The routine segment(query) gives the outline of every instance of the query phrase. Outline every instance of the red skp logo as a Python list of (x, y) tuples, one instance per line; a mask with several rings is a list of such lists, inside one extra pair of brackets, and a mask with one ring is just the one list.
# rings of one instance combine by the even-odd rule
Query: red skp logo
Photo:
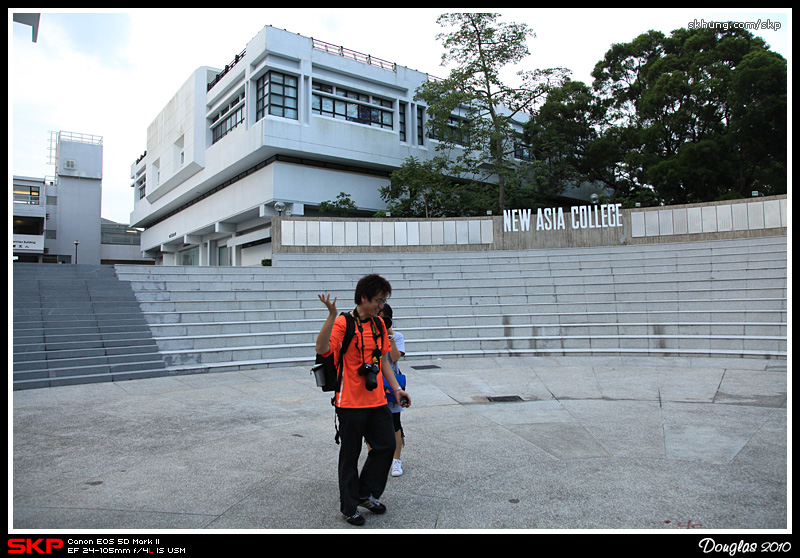
[(25, 553), (29, 554), (36, 553), (51, 553), (53, 549), (58, 549), (63, 548), (63, 541), (60, 539), (28, 539), (18, 538), (18, 539), (8, 539), (8, 553)]

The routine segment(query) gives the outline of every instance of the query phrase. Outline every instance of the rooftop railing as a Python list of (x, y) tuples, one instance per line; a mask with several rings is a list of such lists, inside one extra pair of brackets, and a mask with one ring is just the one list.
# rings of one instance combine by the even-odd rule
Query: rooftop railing
[[(313, 49), (336, 55), (369, 65), (378, 67), (388, 71), (396, 72), (397, 64), (371, 55), (365, 54), (320, 40), (312, 38), (312, 47)], [(235, 56), (233, 61), (225, 66), (223, 70), (219, 72), (211, 82), (207, 84), (207, 91), (211, 90), (226, 74), (245, 57), (246, 49)]]
[(58, 139), (62, 141), (66, 141), (80, 143), (84, 143), (98, 145), (102, 145), (103, 141), (102, 136), (92, 134), (78, 133), (66, 131), (60, 131), (58, 134)]
[(242, 60), (243, 60), (246, 52), (245, 48), (241, 53), (237, 54), (231, 62), (227, 64), (223, 70), (219, 72), (211, 82), (207, 84), (207, 91), (210, 91), (213, 86), (217, 83), (234, 67)]
[(354, 60), (363, 63), (381, 68), (389, 71), (396, 72), (396, 63), (391, 62), (366, 54), (362, 53), (336, 45), (312, 38), (312, 47), (315, 49)]

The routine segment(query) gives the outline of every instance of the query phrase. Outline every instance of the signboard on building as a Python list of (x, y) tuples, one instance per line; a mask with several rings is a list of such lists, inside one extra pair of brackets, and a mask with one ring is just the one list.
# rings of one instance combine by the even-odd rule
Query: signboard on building
[(37, 235), (29, 235), (15, 234), (13, 237), (13, 252), (43, 253), (44, 249), (44, 237)]
[(515, 232), (564, 230), (568, 228), (574, 230), (604, 228), (617, 228), (623, 226), (622, 211), (622, 204), (602, 204), (598, 205), (573, 206), (566, 213), (563, 207), (539, 208), (534, 215), (532, 209), (520, 209), (504, 210), (503, 214), (504, 232)]

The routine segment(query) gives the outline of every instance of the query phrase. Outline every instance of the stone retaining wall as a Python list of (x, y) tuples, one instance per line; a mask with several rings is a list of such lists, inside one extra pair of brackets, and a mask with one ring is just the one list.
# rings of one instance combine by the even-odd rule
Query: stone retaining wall
[(624, 209), (617, 205), (574, 206), (569, 208), (509, 209), (502, 216), (432, 219), (298, 217), (294, 216), (273, 219), (272, 245), (273, 253), (328, 253), (388, 251), (407, 252), (518, 250), (717, 240), (739, 238), (786, 235), (788, 228), (788, 200), (786, 195), (708, 203), (648, 208)]

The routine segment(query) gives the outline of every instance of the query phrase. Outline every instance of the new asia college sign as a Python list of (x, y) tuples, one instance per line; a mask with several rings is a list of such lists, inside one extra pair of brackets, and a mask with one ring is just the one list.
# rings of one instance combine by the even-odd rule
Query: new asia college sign
[(601, 204), (597, 205), (573, 206), (566, 213), (563, 207), (539, 208), (534, 215), (533, 209), (515, 209), (503, 211), (504, 232), (549, 231), (565, 230), (569, 228), (574, 230), (589, 229), (614, 228), (623, 227), (622, 204)]

